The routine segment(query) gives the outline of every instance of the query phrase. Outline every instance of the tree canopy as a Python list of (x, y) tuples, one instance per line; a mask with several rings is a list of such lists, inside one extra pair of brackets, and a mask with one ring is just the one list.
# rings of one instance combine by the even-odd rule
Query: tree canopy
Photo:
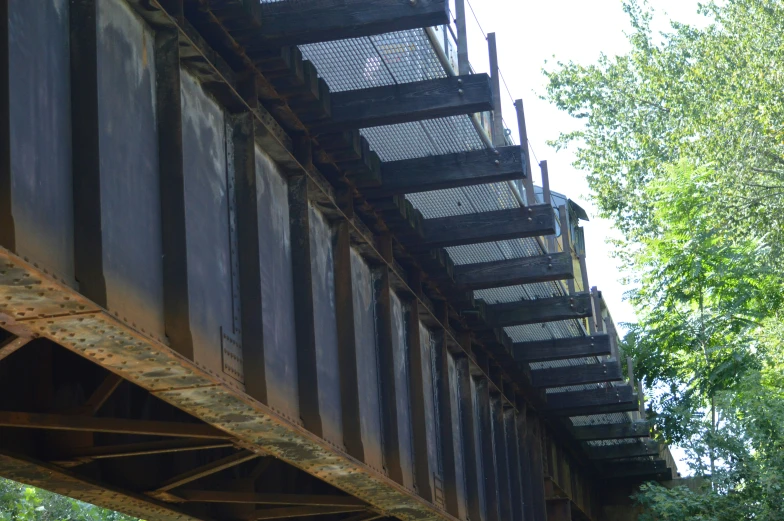
[(781, 500), (784, 483), (784, 374), (781, 255), (784, 236), (784, 82), (784, 3), (772, 0), (727, 0), (701, 6), (706, 23), (698, 27), (674, 22), (666, 33), (651, 30), (652, 14), (645, 2), (629, 1), (623, 5), (630, 18), (629, 52), (620, 56), (600, 56), (595, 64), (560, 63), (545, 72), (548, 82), (545, 98), (585, 124), (579, 131), (564, 134), (552, 145), (575, 148), (577, 167), (586, 171), (595, 203), (603, 215), (613, 220), (624, 237), (614, 246), (627, 271), (638, 322), (630, 325), (623, 349), (634, 358), (637, 375), (656, 391), (649, 402), (659, 436), (685, 448), (696, 474), (708, 476), (709, 490), (699, 492), (646, 485), (636, 498), (648, 508), (647, 519), (710, 520), (784, 520)]
[(123, 514), (91, 505), (83, 502), (9, 480), (0, 478), (0, 521), (141, 521)]

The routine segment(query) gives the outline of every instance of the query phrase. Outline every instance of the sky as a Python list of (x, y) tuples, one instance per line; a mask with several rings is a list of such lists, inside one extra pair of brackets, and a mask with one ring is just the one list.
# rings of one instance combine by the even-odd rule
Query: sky
[[(611, 255), (611, 246), (606, 243), (607, 239), (618, 236), (611, 222), (598, 218), (596, 209), (589, 199), (589, 190), (584, 173), (571, 166), (575, 156), (568, 150), (557, 151), (546, 144), (562, 132), (578, 129), (580, 124), (539, 97), (545, 90), (545, 79), (541, 69), (553, 67), (557, 61), (587, 64), (595, 62), (601, 53), (613, 56), (628, 51), (629, 45), (624, 32), (630, 28), (620, 0), (467, 0), (466, 11), (469, 46), (469, 60), (477, 73), (489, 71), (487, 44), (483, 33), (495, 32), (501, 73), (506, 85), (501, 84), (504, 118), (509, 128), (517, 129), (513, 99), (523, 99), (527, 131), (534, 154), (534, 181), (539, 184), (538, 161), (547, 160), (551, 189), (567, 196), (585, 208), (591, 220), (585, 224), (586, 258), (590, 284), (600, 289), (616, 324), (635, 321), (634, 309), (622, 298), (627, 289), (621, 282), (621, 273), (617, 262)], [(649, 0), (649, 5), (656, 10), (653, 27), (658, 30), (668, 30), (670, 19), (699, 25), (704, 18), (697, 14), (697, 0)], [(690, 474), (684, 460), (685, 454), (676, 447), (670, 447), (683, 476)]]

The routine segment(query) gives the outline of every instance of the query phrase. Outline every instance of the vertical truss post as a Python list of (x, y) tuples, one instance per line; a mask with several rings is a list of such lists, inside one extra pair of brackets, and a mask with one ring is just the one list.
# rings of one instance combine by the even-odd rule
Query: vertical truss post
[(10, 82), (9, 15), (9, 1), (1, 1), (0, 6), (0, 56), (0, 245), (12, 251), (16, 251), (15, 230), (12, 206), (11, 171)]
[(357, 354), (351, 254), (351, 238), (348, 220), (341, 220), (336, 228), (334, 251), (334, 271), (337, 330), (340, 379), (340, 389), (344, 444), (348, 453), (353, 457), (361, 461), (365, 460), (364, 447), (361, 434), (361, 422), (359, 384), (357, 365)]
[(531, 503), (531, 515), (530, 519), (546, 519), (546, 503), (544, 481), (544, 466), (541, 429), (540, 419), (530, 413), (527, 422), (527, 442), (530, 461), (531, 485), (530, 499)]
[(504, 428), (506, 439), (509, 473), (509, 478), (511, 509), (511, 515), (510, 519), (513, 521), (523, 521), (523, 511), (524, 505), (523, 500), (524, 494), (522, 484), (522, 473), (520, 445), (521, 434), (518, 429), (518, 414), (524, 414), (524, 407), (523, 412), (519, 413), (513, 408), (509, 408), (503, 412), (504, 418)]
[[(392, 290), (390, 286), (390, 267), (385, 263), (378, 270), (378, 275), (376, 279), (376, 311), (378, 334), (378, 350), (380, 358), (380, 376), (382, 411), (384, 462), (390, 477), (399, 483), (403, 483), (403, 475), (400, 456), (400, 449), (398, 423), (397, 394), (396, 389), (393, 336), (395, 333), (393, 324), (392, 295)], [(387, 262), (393, 262), (392, 245), (392, 237), (388, 234), (379, 237), (380, 252)]]
[(505, 140), (503, 122), (500, 85), (500, 71), (498, 63), (496, 37), (495, 33), (489, 33), (487, 37), (489, 56), (492, 95), (493, 99), (493, 115), (492, 138), (494, 147), (500, 147), (505, 145)]
[(442, 459), (444, 492), (446, 507), (447, 511), (454, 516), (458, 516), (457, 482), (456, 471), (456, 460), (454, 450), (454, 440), (452, 432), (452, 418), (454, 413), (451, 402), (451, 385), (449, 373), (449, 354), (446, 336), (446, 332), (442, 330), (438, 333), (438, 337), (435, 357), (437, 380), (437, 397), (439, 420), (439, 435)]
[(511, 456), (507, 446), (504, 411), (502, 399), (500, 394), (493, 393), (491, 396), (491, 410), (492, 416), (498, 491), (500, 519), (505, 520), (512, 520), (512, 503), (510, 483), (510, 476)]
[(455, 22), (457, 29), (458, 70), (459, 75), (466, 75), (470, 74), (470, 64), (468, 58), (467, 31), (465, 8), (465, 0), (455, 0), (456, 17)]
[(409, 348), (409, 363), (410, 367), (409, 384), (414, 452), (415, 480), (419, 494), (429, 501), (434, 501), (430, 484), (433, 469), (430, 468), (428, 454), (427, 427), (425, 405), (425, 384), (424, 379), (423, 352), (421, 342), (419, 317), (420, 303), (415, 296), (409, 301), (408, 310), (409, 316), (407, 322), (407, 341)]
[(101, 222), (101, 180), (99, 102), (98, 96), (97, 29), (98, 17), (96, 0), (77, 0), (71, 3), (70, 16), (71, 71), (72, 145), (73, 154), (72, 161), (74, 209), (74, 249), (76, 278), (80, 283), (80, 292), (102, 307), (107, 307), (107, 293), (103, 269), (103, 240)]
[(234, 154), (233, 158), (236, 184), (237, 212), (238, 261), (240, 284), (240, 315), (241, 319), (243, 367), (245, 388), (249, 395), (263, 403), (267, 404), (267, 393), (262, 314), (261, 252), (263, 247), (259, 240), (259, 231), (258, 194), (255, 149), (255, 132), (252, 112), (245, 112), (231, 116), (232, 134)]
[[(586, 258), (585, 253), (578, 255), (580, 267), (582, 286), (582, 292), (588, 291), (590, 286), (588, 278)], [(587, 322), (589, 322), (589, 331), (591, 335), (596, 334), (596, 326), (593, 318)]]
[(288, 193), (290, 221), (292, 268), (294, 275), (293, 280), (298, 380), (300, 414), (306, 429), (319, 436), (323, 435), (318, 396), (318, 379), (316, 345), (316, 331), (314, 309), (310, 217), (310, 205), (308, 191), (308, 177), (304, 175), (289, 177)]
[(476, 383), (477, 393), (477, 410), (480, 428), (481, 451), (483, 468), (487, 514), (486, 521), (500, 521), (498, 475), (496, 466), (491, 407), (489, 389), (489, 381), (485, 378), (479, 378)]
[(525, 176), (523, 183), (526, 193), (526, 202), (529, 207), (536, 204), (532, 175), (529, 146), (524, 112), (523, 101), (519, 99), (515, 101), (515, 105), (517, 116), (519, 137), (523, 163), (525, 166)]
[(467, 356), (462, 356), (457, 361), (457, 374), (459, 390), (459, 399), (461, 414), (461, 431), (463, 443), (463, 457), (466, 486), (466, 499), (469, 518), (473, 520), (482, 520), (478, 488), (483, 485), (478, 481), (477, 456), (477, 442), (475, 434), (475, 422), (474, 399), (471, 386), (470, 361)]
[(158, 28), (155, 35), (156, 104), (156, 119), (158, 127), (158, 143), (163, 249), (163, 288), (165, 332), (175, 350), (184, 356), (193, 359), (193, 345), (190, 323), (185, 212), (184, 167), (182, 127), (179, 32), (177, 28)]

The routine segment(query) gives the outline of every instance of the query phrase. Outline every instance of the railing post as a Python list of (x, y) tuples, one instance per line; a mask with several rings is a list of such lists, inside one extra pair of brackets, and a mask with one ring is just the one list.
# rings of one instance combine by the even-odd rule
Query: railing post
[[(568, 214), (567, 216), (566, 206), (563, 205), (558, 208), (562, 242), (563, 252), (568, 253), (571, 257), (571, 243), (569, 233)], [(567, 285), (570, 296), (571, 295), (575, 294), (575, 287), (573, 279), (567, 279)]]
[(493, 145), (499, 147), (505, 145), (500, 88), (500, 75), (498, 63), (496, 39), (495, 33), (489, 33), (487, 37), (489, 57), (491, 84), (493, 99), (493, 116), (492, 137)]
[[(596, 328), (598, 332), (602, 332), (604, 329), (604, 320), (602, 316), (601, 309), (601, 303), (599, 294), (598, 290), (595, 286), (590, 289), (594, 311), (594, 318), (596, 322)], [(608, 334), (609, 332), (609, 326), (608, 329)]]
[(458, 71), (460, 75), (466, 75), (470, 74), (470, 64), (468, 58), (467, 33), (465, 10), (465, 0), (455, 0), (456, 15), (455, 22), (457, 29)]
[[(544, 204), (552, 206), (552, 200), (550, 188), (547, 161), (544, 160), (540, 162), (540, 167), (542, 179), (543, 199)], [(555, 235), (551, 235), (547, 237), (547, 247), (548, 253), (554, 253), (556, 249)]]
[(521, 148), (523, 164), (525, 165), (525, 176), (523, 180), (523, 184), (526, 192), (526, 202), (528, 206), (535, 205), (535, 198), (530, 157), (528, 147), (528, 140), (522, 99), (515, 100), (515, 102), (518, 124), (519, 139)]

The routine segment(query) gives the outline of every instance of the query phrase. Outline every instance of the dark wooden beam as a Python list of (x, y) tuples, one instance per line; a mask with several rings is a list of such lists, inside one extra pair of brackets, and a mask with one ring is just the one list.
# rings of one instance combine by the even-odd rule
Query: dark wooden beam
[(483, 470), (485, 493), (486, 515), (487, 521), (501, 521), (498, 475), (493, 436), (491, 402), (489, 387), (490, 383), (487, 378), (481, 377), (476, 380), (476, 411), (479, 425), (480, 451), (480, 459)]
[(522, 362), (534, 362), (609, 355), (611, 351), (609, 337), (605, 335), (590, 336), (554, 339), (544, 341), (524, 342), (514, 343), (512, 349), (515, 360)]
[(350, 91), (345, 91), (331, 94), (332, 117), (322, 122), (313, 123), (311, 128), (318, 133), (364, 128), (481, 112), (489, 110), (491, 106), (491, 96), (488, 76), (484, 73), (466, 76), (451, 77)]
[(507, 146), (493, 150), (488, 149), (452, 154), (402, 160), (383, 163), (381, 168), (382, 180), (380, 186), (369, 186), (363, 190), (363, 194), (370, 198), (382, 197), (474, 185), (514, 180), (523, 178), (520, 146)]
[(262, 28), (254, 33), (254, 48), (271, 48), (361, 37), (397, 31), (449, 24), (447, 4), (445, 0), (319, 0), (300, 0), (294, 3), (282, 2), (262, 5)]
[(526, 257), (497, 261), (455, 266), (454, 275), (456, 285), (462, 290), (474, 290), (568, 279), (574, 278), (574, 274), (571, 255), (567, 253), (555, 253), (549, 255)]
[(367, 508), (366, 503), (352, 496), (300, 494), (262, 493), (235, 491), (196, 490), (187, 489), (178, 491), (174, 494), (187, 502), (226, 503), (284, 505), (352, 507)]
[(570, 416), (599, 414), (637, 410), (637, 400), (631, 386), (625, 384), (606, 388), (600, 388), (589, 390), (563, 392), (547, 394), (547, 401), (544, 412), (551, 415)]
[(535, 387), (558, 387), (615, 381), (619, 381), (623, 379), (620, 366), (617, 361), (608, 361), (608, 362), (593, 364), (585, 364), (574, 366), (531, 370), (532, 385)]
[(658, 443), (653, 440), (644, 439), (634, 443), (626, 443), (617, 445), (597, 446), (590, 446), (586, 447), (586, 451), (590, 459), (597, 460), (605, 460), (629, 458), (653, 456), (658, 456), (660, 451), (660, 447)]
[(7, 427), (96, 432), (143, 435), (182, 437), (217, 439), (233, 439), (233, 437), (209, 425), (202, 424), (133, 420), (110, 418), (99, 418), (84, 416), (28, 413), (20, 412), (0, 412), (0, 427)]
[(507, 209), (488, 212), (475, 213), (423, 220), (423, 237), (412, 241), (408, 247), (414, 251), (422, 251), (445, 247), (498, 241), (519, 238), (547, 235), (555, 233), (555, 219), (551, 208), (546, 205), (538, 205), (532, 207)]
[(602, 474), (609, 479), (616, 478), (629, 478), (634, 477), (641, 478), (663, 473), (669, 470), (665, 461), (659, 460), (652, 460), (648, 461), (633, 461), (608, 463), (601, 466)]
[(592, 312), (590, 294), (577, 294), (569, 296), (562, 296), (490, 305), (486, 306), (486, 321), (488, 326), (493, 328), (581, 318), (591, 316)]
[(647, 421), (637, 421), (629, 423), (607, 424), (573, 427), (572, 431), (574, 439), (582, 441), (644, 437), (650, 436), (651, 426)]
[(250, 521), (301, 517), (327, 515), (367, 510), (365, 508), (345, 506), (341, 507), (333, 506), (298, 506), (296, 507), (287, 507), (259, 510), (251, 516), (247, 518)]

